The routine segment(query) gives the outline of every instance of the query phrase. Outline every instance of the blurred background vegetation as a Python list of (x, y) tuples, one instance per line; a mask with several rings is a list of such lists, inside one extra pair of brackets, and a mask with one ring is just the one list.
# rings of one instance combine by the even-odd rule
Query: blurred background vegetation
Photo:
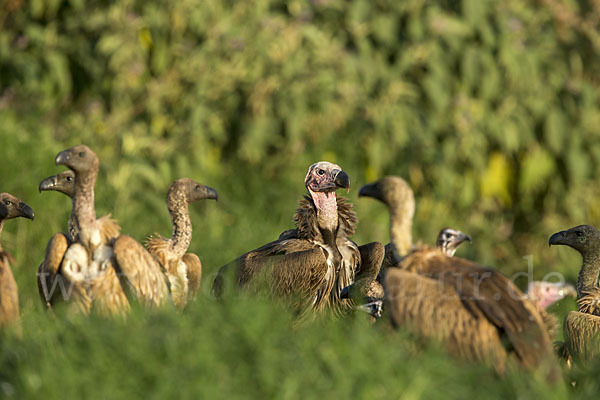
[[(350, 175), (353, 188), (348, 196), (355, 205), (360, 219), (356, 242), (388, 241), (388, 216), (382, 204), (356, 197), (359, 186), (388, 174), (401, 175), (413, 186), (417, 199), (414, 238), (431, 244), (440, 228), (449, 225), (471, 234), (475, 241), (458, 254), (495, 267), (507, 275), (528, 270), (524, 256), (532, 255), (535, 280), (555, 270), (574, 283), (581, 262), (574, 251), (547, 248), (548, 235), (580, 223), (600, 223), (598, 172), (600, 168), (600, 3), (596, 0), (423, 0), (201, 1), (1, 0), (0, 5), (0, 189), (19, 196), (36, 210), (36, 220), (7, 223), (2, 239), (3, 246), (14, 254), (26, 328), (51, 331), (26, 333), (40, 348), (4, 343), (0, 375), (24, 393), (59, 389), (45, 382), (30, 386), (25, 376), (47, 344), (59, 342), (66, 329), (45, 319), (40, 320), (34, 275), (50, 235), (65, 229), (71, 203), (62, 195), (36, 192), (40, 180), (57, 172), (53, 159), (58, 151), (83, 142), (98, 153), (102, 164), (95, 192), (98, 215), (111, 212), (126, 232), (141, 241), (154, 231), (169, 236), (171, 227), (165, 204), (166, 190), (172, 181), (186, 175), (219, 190), (219, 202), (192, 206), (194, 237), (191, 247), (203, 260), (205, 295), (219, 266), (275, 238), (292, 224), (292, 214), (305, 190), (302, 183), (308, 165), (323, 159), (339, 163)], [(421, 396), (425, 380), (439, 379), (440, 366), (408, 381), (392, 374), (413, 370), (386, 367), (385, 379), (398, 379), (398, 386), (357, 386), (357, 397)], [(126, 329), (92, 321), (100, 336), (82, 338), (76, 345), (98, 355), (117, 334), (140, 335), (163, 324), (139, 320)], [(173, 329), (186, 340), (217, 344), (216, 323), (227, 323), (213, 315), (204, 326), (192, 325), (205, 320), (195, 314)], [(261, 337), (257, 343), (299, 356), (318, 340), (289, 344), (281, 336), (272, 343)], [(409, 363), (404, 348), (396, 355), (361, 344), (377, 363)], [(253, 391), (249, 394), (286, 398), (302, 397), (295, 387), (314, 378), (300, 377), (280, 391)], [(247, 304), (260, 315), (257, 331), (268, 331), (278, 311), (270, 313), (261, 305)], [(328, 341), (346, 340), (341, 332), (355, 327), (331, 322)], [(273, 364), (272, 386), (278, 382), (280, 370), (294, 364), (293, 358)], [(42, 355), (41, 370), (52, 371), (52, 355)], [(354, 371), (356, 379), (374, 380), (362, 366)], [(369, 327), (357, 324), (358, 337), (371, 337)], [(316, 363), (318, 372), (333, 368), (324, 349), (325, 365)], [(239, 332), (222, 339), (226, 343), (248, 337)], [(71, 340), (86, 332), (75, 321)], [(243, 313), (235, 317), (238, 324), (253, 323)], [(319, 327), (309, 327), (306, 337), (318, 337)], [(455, 365), (434, 356), (432, 365)], [(152, 350), (152, 336), (139, 344)], [(292, 372), (310, 371), (310, 357), (304, 366)], [(467, 397), (469, 388), (458, 390), (456, 397)], [(59, 359), (74, 361), (74, 356), (62, 352)], [(226, 374), (226, 366), (206, 360)], [(416, 392), (402, 392), (411, 381)], [(151, 372), (137, 383), (153, 380)], [(331, 381), (343, 386), (337, 373)], [(292, 334), (282, 328), (279, 336)]]

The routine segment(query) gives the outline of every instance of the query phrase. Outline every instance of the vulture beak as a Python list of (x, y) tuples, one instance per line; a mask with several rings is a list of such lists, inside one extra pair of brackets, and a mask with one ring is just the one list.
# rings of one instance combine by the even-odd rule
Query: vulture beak
[(34, 211), (31, 207), (26, 204), (22, 202), (20, 202), (17, 208), (20, 212), (21, 216), (29, 219), (34, 220)]
[(561, 289), (559, 293), (561, 295), (565, 297), (567, 296), (576, 297), (577, 297), (577, 292), (575, 287), (571, 284), (565, 283)]
[(556, 245), (563, 245), (567, 244), (567, 231), (561, 231), (552, 235), (549, 240), (549, 246)]
[(40, 193), (43, 191), (52, 190), (57, 184), (57, 177), (56, 175), (47, 178), (40, 182), (40, 183), (38, 188)]
[(55, 163), (57, 166), (60, 165), (67, 165), (70, 159), (70, 152), (69, 150), (65, 150), (57, 154), (55, 159)]
[(218, 194), (216, 190), (210, 187), (206, 186), (204, 186), (205, 198), (208, 199), (213, 199), (217, 201), (218, 201)]
[(8, 214), (8, 212), (7, 208), (4, 206), (5, 205), (0, 203), (0, 220), (4, 220)]
[(471, 237), (469, 235), (462, 233), (464, 232), (459, 232), (455, 240), (456, 244), (457, 245), (465, 241), (467, 241), (471, 243), (472, 241)]
[(362, 186), (359, 191), (358, 196), (361, 197), (370, 197), (381, 200), (381, 191), (377, 181), (373, 183), (370, 183)]
[(343, 288), (340, 293), (340, 299), (349, 299), (350, 297), (350, 290), (353, 285), (352, 284)]
[(344, 188), (348, 190), (346, 191), (349, 191), (350, 185), (350, 179), (348, 175), (345, 171), (341, 170), (335, 175), (334, 182), (337, 188)]

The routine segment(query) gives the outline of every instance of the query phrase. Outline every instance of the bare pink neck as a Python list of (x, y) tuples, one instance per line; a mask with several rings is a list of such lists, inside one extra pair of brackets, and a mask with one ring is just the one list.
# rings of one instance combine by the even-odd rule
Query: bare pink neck
[(312, 190), (308, 189), (317, 210), (317, 219), (319, 226), (319, 228), (334, 231), (337, 229), (338, 222), (337, 201), (335, 192), (313, 192)]

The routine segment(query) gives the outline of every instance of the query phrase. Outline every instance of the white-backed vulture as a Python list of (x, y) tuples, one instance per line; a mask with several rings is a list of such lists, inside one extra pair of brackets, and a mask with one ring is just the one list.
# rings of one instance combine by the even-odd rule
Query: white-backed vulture
[[(47, 256), (52, 255), (56, 261), (62, 259), (58, 271), (65, 281), (65, 285), (71, 290), (68, 300), (74, 303), (79, 310), (87, 314), (93, 309), (104, 315), (121, 314), (129, 309), (129, 302), (124, 290), (125, 286), (142, 304), (155, 306), (164, 303), (168, 297), (168, 289), (158, 261), (140, 244), (129, 236), (121, 235), (114, 239), (104, 232), (102, 223), (96, 219), (94, 204), (94, 188), (100, 161), (93, 151), (84, 145), (78, 145), (59, 153), (56, 158), (56, 164), (66, 166), (75, 173), (75, 183), (72, 196), (72, 214), (75, 236), (72, 244), (68, 244), (67, 237), (54, 236), (50, 241), (46, 252)], [(63, 253), (65, 242), (69, 245)], [(44, 263), (47, 267), (50, 263), (48, 259)]]
[(571, 247), (581, 254), (583, 260), (576, 285), (578, 310), (569, 312), (564, 320), (564, 333), (565, 339), (564, 348), (568, 362), (572, 359), (585, 363), (600, 354), (600, 288), (598, 284), (598, 278), (600, 271), (600, 232), (595, 227), (588, 225), (580, 225), (565, 231), (558, 232), (552, 235), (549, 240), (549, 245), (563, 245)]
[(195, 296), (200, 287), (202, 272), (202, 265), (198, 256), (193, 253), (187, 253), (192, 237), (192, 226), (188, 207), (190, 203), (204, 199), (217, 199), (218, 195), (215, 189), (201, 184), (189, 178), (177, 179), (170, 187), (167, 196), (167, 207), (172, 220), (173, 232), (171, 238), (165, 238), (159, 235), (155, 237), (150, 237), (146, 245), (147, 250), (158, 259), (169, 281), (172, 301), (177, 308), (184, 308), (189, 299)]
[[(75, 219), (73, 212), (68, 220), (68, 234), (59, 233), (55, 234), (51, 239), (47, 247), (45, 259), (39, 266), (37, 278), (38, 290), (42, 303), (50, 310), (53, 304), (62, 299), (62, 290), (68, 290), (65, 286), (63, 278), (60, 274), (59, 269), (64, 255), (69, 245), (73, 243), (78, 236), (78, 229)], [(64, 194), (72, 199), (74, 194), (75, 182), (75, 173), (69, 169), (58, 174), (44, 179), (39, 185), (39, 191), (56, 191)], [(120, 226), (108, 214), (97, 220), (102, 238), (102, 242), (108, 243), (119, 236), (120, 232)]]
[[(11, 262), (15, 262), (8, 252), (4, 251), (0, 242), (0, 328), (18, 323), (19, 319), (19, 307), (18, 288), (11, 269)], [(33, 209), (14, 196), (8, 193), (0, 193), (0, 235), (1, 235), (5, 222), (9, 219), (20, 217), (34, 220), (34, 213)]]
[[(283, 232), (278, 239), (243, 255), (220, 269), (213, 285), (213, 293), (217, 296), (221, 295), (229, 278), (238, 287), (248, 287), (252, 284), (266, 289), (269, 293), (285, 297), (293, 297), (298, 300), (296, 307), (306, 310), (320, 310), (327, 309), (342, 310), (352, 307), (352, 301), (340, 299), (340, 291), (355, 280), (373, 280), (377, 275), (383, 253), (383, 246), (378, 242), (359, 247), (348, 238), (354, 234), (357, 219), (351, 205), (343, 198), (337, 198), (335, 191), (340, 188), (349, 188), (350, 183), (348, 175), (338, 165), (322, 161), (309, 166), (304, 183), (309, 195), (302, 199), (294, 217), (296, 228)], [(361, 251), (369, 255), (368, 260), (376, 260), (368, 264), (361, 263)]]
[(405, 326), (421, 337), (438, 339), (444, 343), (451, 353), (469, 360), (482, 361), (492, 365), (499, 373), (504, 372), (507, 358), (515, 358), (526, 367), (536, 367), (551, 354), (551, 343), (541, 317), (535, 307), (511, 281), (495, 270), (462, 258), (446, 256), (441, 249), (420, 246), (411, 250), (411, 221), (414, 214), (414, 196), (408, 184), (400, 178), (391, 176), (360, 188), (359, 196), (373, 197), (386, 204), (390, 212), (391, 244), (386, 247), (384, 288), (386, 300), (385, 306), (391, 317), (393, 324)]

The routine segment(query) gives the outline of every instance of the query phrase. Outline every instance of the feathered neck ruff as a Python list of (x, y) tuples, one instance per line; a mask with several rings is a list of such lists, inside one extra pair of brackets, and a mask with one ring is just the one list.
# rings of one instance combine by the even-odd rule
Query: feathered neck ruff
[[(311, 197), (306, 196), (299, 201), (299, 206), (294, 216), (294, 221), (298, 231), (298, 237), (306, 239), (322, 239), (322, 234), (319, 228), (317, 217), (317, 209)], [(347, 202), (347, 198), (340, 197), (336, 198), (337, 204), (338, 221), (337, 236), (342, 235), (348, 237), (352, 236), (355, 232), (358, 219), (351, 203)]]

